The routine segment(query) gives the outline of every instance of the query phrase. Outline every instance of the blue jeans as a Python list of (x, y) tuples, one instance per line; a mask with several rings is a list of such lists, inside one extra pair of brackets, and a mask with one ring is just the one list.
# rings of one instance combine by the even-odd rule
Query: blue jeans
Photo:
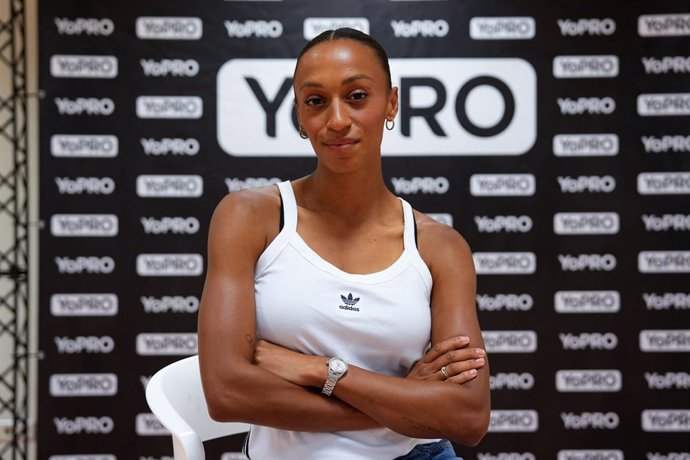
[(414, 449), (407, 454), (399, 457), (393, 460), (457, 460), (455, 459), (463, 460), (459, 457), (457, 457), (450, 442), (446, 440), (441, 440), (441, 441), (417, 445)]

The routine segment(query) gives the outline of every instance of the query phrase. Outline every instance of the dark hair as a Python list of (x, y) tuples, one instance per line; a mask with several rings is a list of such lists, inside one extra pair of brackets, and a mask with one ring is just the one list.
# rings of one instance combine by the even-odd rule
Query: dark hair
[(328, 41), (333, 41), (343, 39), (353, 40), (359, 42), (373, 50), (387, 76), (387, 83), (389, 88), (392, 87), (391, 74), (387, 54), (381, 44), (369, 35), (355, 29), (345, 27), (332, 30), (325, 31), (315, 37), (307, 43), (300, 53), (297, 59), (296, 68), (299, 61), (305, 53), (318, 44)]

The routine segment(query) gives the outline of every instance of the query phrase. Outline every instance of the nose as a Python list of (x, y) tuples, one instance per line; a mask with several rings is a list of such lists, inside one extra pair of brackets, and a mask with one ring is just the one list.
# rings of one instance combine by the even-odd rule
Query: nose
[(330, 130), (338, 132), (342, 131), (350, 127), (351, 121), (347, 105), (342, 101), (338, 99), (334, 99), (331, 103), (329, 109), (326, 127)]

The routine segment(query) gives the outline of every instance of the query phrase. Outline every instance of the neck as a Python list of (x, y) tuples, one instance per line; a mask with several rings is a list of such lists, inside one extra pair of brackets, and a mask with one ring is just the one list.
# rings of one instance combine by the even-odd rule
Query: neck
[(395, 199), (393, 195), (385, 185), (379, 164), (377, 169), (364, 172), (340, 173), (335, 173), (324, 168), (317, 168), (315, 172), (306, 178), (302, 191), (302, 197), (306, 206), (316, 211), (331, 213), (349, 220), (361, 221), (381, 212), (385, 206)]

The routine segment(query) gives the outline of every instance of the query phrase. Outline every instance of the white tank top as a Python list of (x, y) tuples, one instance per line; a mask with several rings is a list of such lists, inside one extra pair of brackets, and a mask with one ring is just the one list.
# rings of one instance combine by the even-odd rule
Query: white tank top
[[(303, 353), (329, 357), (336, 356), (355, 366), (383, 374), (404, 377), (415, 362), (424, 355), (430, 340), (431, 318), (430, 312), (431, 274), (416, 249), (414, 221), (411, 205), (401, 199), (404, 222), (404, 251), (390, 267), (371, 274), (353, 274), (345, 272), (323, 259), (306, 244), (297, 232), (297, 207), (291, 183), (278, 183), (283, 203), (284, 227), (261, 255), (255, 268), (255, 282), (257, 337)], [(418, 444), (434, 441), (407, 437), (385, 428), (334, 432), (296, 432), (255, 425), (250, 430), (246, 454), (253, 460), (320, 460), (391, 459), (406, 454)]]

